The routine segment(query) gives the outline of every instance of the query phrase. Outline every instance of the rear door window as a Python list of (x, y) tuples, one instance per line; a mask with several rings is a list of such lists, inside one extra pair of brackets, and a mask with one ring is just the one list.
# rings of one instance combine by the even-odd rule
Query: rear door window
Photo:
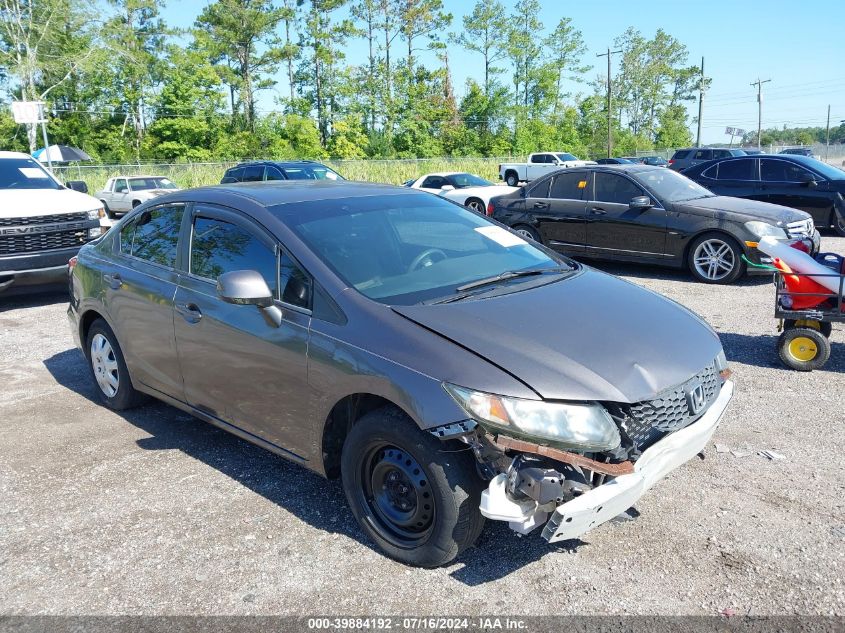
[(528, 190), (527, 195), (528, 198), (545, 198), (549, 197), (550, 184), (552, 179), (546, 179), (533, 186), (532, 188)]
[(284, 176), (279, 169), (271, 166), (267, 166), (265, 174), (265, 180), (272, 181), (285, 180)]
[(152, 209), (144, 212), (123, 227), (120, 234), (120, 247), (121, 253), (169, 268), (175, 267), (178, 241), (184, 208), (180, 205), (171, 205)]
[(567, 172), (558, 175), (553, 178), (549, 197), (558, 199), (581, 200), (588, 183), (588, 174), (581, 172)]
[(244, 182), (255, 182), (263, 180), (264, 166), (262, 165), (252, 165), (244, 168), (243, 175), (241, 181)]
[(634, 197), (645, 195), (644, 191), (638, 186), (626, 178), (615, 174), (611, 174), (600, 172), (595, 173), (595, 200), (603, 202), (628, 205)]
[(194, 221), (190, 257), (190, 272), (194, 275), (213, 281), (224, 273), (239, 270), (256, 270), (262, 275), (275, 296), (278, 287), (276, 257), (274, 250), (258, 237), (240, 226), (217, 219), (198, 216)]
[(701, 160), (703, 161), (712, 159), (712, 154), (711, 150), (697, 150), (693, 156), (693, 160)]
[(736, 159), (722, 162), (715, 166), (718, 168), (717, 180), (744, 180), (742, 181), (756, 180), (755, 165), (756, 159)]

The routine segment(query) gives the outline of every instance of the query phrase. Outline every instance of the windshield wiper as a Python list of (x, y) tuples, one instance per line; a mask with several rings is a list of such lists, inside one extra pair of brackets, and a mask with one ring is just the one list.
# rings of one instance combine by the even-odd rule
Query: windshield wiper
[(456, 292), (461, 292), (493, 284), (503, 281), (523, 277), (540, 275), (548, 273), (557, 273), (570, 272), (572, 268), (555, 267), (557, 268), (534, 269), (511, 271), (504, 272), (497, 275), (467, 283), (456, 288)]

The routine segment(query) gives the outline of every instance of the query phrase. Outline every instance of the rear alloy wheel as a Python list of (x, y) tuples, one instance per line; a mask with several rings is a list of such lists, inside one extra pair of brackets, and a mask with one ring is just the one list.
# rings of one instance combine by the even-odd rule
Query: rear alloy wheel
[(783, 363), (789, 368), (800, 371), (811, 371), (823, 367), (829, 358), (831, 351), (831, 346), (829, 341), (822, 333), (815, 329), (807, 327), (797, 327), (783, 332), (779, 339), (779, 355)]
[(147, 400), (145, 396), (134, 389), (121, 349), (112, 330), (104, 320), (98, 318), (91, 326), (88, 332), (86, 352), (90, 372), (98, 388), (99, 394), (105, 405), (112, 409), (119, 410), (130, 408), (138, 405)]
[(473, 455), (461, 444), (441, 441), (418, 427), (398, 409), (386, 407), (367, 414), (356, 422), (345, 441), (341, 458), (341, 469), (344, 491), (353, 514), (364, 531), (388, 556), (409, 565), (431, 567), (447, 564), (475, 542), (484, 524), (484, 519), (479, 510), (482, 482), (477, 472)]
[(469, 198), (465, 203), (466, 208), (470, 209), (477, 212), (477, 213), (484, 214), (486, 213), (486, 208), (484, 204), (480, 199), (476, 198)]
[(508, 172), (505, 176), (505, 181), (508, 186), (513, 187), (518, 186), (519, 182), (519, 178), (515, 172)]
[(538, 243), (542, 243), (541, 237), (537, 231), (531, 227), (526, 225), (518, 225), (512, 228), (519, 235), (526, 239), (534, 241)]
[(741, 258), (742, 252), (737, 244), (732, 238), (719, 234), (705, 234), (694, 241), (689, 250), (688, 263), (690, 270), (695, 278), (700, 281), (713, 284), (728, 284), (733, 282), (745, 272), (746, 266)]

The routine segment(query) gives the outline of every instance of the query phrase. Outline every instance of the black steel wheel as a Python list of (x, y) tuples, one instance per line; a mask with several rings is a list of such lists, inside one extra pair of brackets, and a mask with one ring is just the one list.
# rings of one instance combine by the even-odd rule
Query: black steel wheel
[(385, 407), (366, 414), (354, 424), (345, 441), (341, 456), (341, 472), (344, 490), (351, 510), (363, 530), (386, 555), (406, 564), (424, 567), (435, 567), (449, 563), (476, 540), (484, 524), (479, 505), (484, 483), (478, 475), (473, 455), (464, 445), (454, 441), (445, 442), (422, 430), (398, 408)]
[(370, 448), (361, 464), (361, 480), (364, 496), (374, 528), (378, 530), (382, 537), (399, 547), (408, 548), (425, 541), (433, 526), (435, 512), (426, 474), (412, 455), (393, 445), (377, 441)]

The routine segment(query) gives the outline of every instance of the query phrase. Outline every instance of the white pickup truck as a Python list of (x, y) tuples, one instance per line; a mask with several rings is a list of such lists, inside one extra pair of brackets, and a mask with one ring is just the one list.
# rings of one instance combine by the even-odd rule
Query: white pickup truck
[(0, 151), (0, 293), (38, 285), (56, 283), (66, 287), (68, 263), (82, 245), (100, 236), (107, 226), (101, 201), (65, 186), (27, 154)]
[(104, 206), (106, 214), (111, 218), (127, 213), (137, 206), (156, 197), (178, 190), (177, 186), (166, 177), (156, 176), (134, 176), (130, 177), (115, 177), (108, 180), (103, 190), (96, 194)]
[(521, 182), (527, 182), (541, 177), (550, 172), (565, 168), (597, 164), (593, 161), (581, 160), (569, 153), (560, 151), (561, 152), (543, 152), (529, 154), (527, 163), (507, 163), (499, 165), (499, 179), (505, 181), (507, 185), (515, 187)]

